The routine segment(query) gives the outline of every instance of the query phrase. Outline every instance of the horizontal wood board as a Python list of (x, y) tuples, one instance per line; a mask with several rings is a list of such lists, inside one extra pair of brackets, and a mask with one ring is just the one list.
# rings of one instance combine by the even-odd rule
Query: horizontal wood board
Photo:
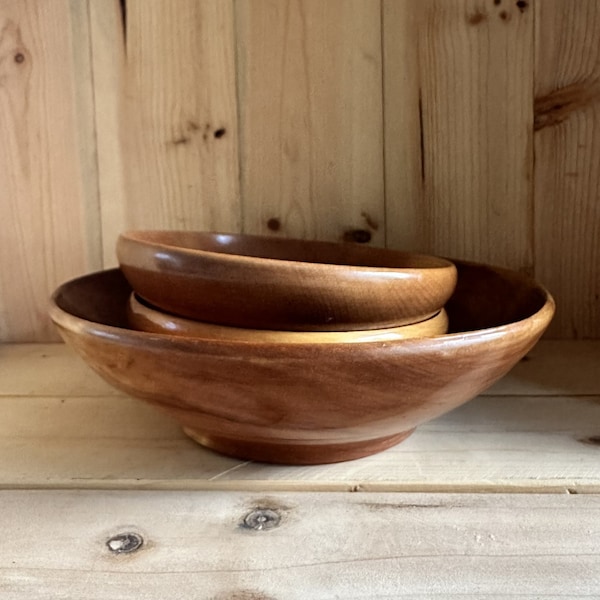
[(60, 599), (112, 600), (116, 598), (229, 600), (320, 599), (513, 598), (597, 598), (600, 575), (600, 496), (562, 495), (393, 494), (359, 493), (353, 494), (181, 492), (37, 492), (1, 491), (0, 592), (5, 600), (45, 597)]

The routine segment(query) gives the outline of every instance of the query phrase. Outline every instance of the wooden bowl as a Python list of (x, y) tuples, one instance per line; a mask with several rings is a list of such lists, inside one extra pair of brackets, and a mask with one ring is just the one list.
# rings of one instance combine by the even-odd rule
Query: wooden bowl
[(423, 321), (438, 313), (451, 295), (456, 284), (456, 269), (452, 263), (444, 259), (346, 243), (335, 243), (286, 239), (252, 235), (170, 231), (137, 231), (121, 234), (117, 246), (117, 253), (122, 271), (134, 290), (149, 303), (167, 312), (205, 322), (246, 328), (299, 331), (346, 331), (393, 327)]
[(545, 289), (525, 276), (503, 269), (459, 261), (457, 289), (447, 305), (450, 324), (449, 334), (428, 338), (364, 343), (300, 344), (238, 342), (188, 338), (128, 330), (127, 305), (132, 289), (117, 268), (76, 279), (61, 286), (53, 295), (50, 313), (64, 339), (103, 377), (118, 388), (167, 411), (183, 426), (185, 432), (203, 445), (240, 458), (282, 463), (303, 464), (337, 462), (372, 454), (400, 442), (418, 426), (464, 403), (498, 380), (536, 343), (554, 315), (554, 301)]
[(392, 328), (343, 332), (305, 332), (250, 329), (218, 325), (182, 318), (160, 311), (132, 293), (128, 305), (128, 319), (130, 326), (134, 329), (142, 331), (210, 340), (217, 340), (300, 344), (313, 343), (360, 343), (376, 341), (388, 341), (441, 335), (447, 332), (448, 322), (447, 312), (443, 309), (433, 317), (419, 323)]

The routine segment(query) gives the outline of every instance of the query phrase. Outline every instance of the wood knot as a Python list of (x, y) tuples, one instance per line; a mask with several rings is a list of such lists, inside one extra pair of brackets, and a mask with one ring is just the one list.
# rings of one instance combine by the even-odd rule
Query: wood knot
[(555, 90), (545, 95), (535, 99), (534, 108), (534, 129), (537, 131), (547, 127), (558, 125), (564, 121), (575, 111), (583, 109), (597, 101), (600, 97), (600, 84), (594, 83), (581, 83), (577, 82)]
[(582, 443), (590, 445), (599, 446), (600, 446), (600, 436), (591, 436), (578, 440)]
[(351, 242), (363, 244), (370, 242), (372, 237), (371, 233), (367, 230), (361, 229), (355, 229), (347, 231), (343, 234), (343, 240), (346, 242)]
[(113, 536), (107, 540), (106, 545), (110, 552), (114, 554), (129, 554), (138, 551), (143, 546), (144, 540), (140, 534), (132, 532), (127, 532)]
[(244, 518), (242, 522), (242, 527), (257, 531), (269, 530), (277, 527), (280, 525), (281, 517), (277, 511), (269, 508), (258, 508), (248, 513)]

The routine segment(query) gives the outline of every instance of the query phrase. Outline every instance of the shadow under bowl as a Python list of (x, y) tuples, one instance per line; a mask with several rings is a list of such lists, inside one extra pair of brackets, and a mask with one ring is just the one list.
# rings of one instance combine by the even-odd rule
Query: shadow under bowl
[(289, 464), (311, 464), (337, 462), (369, 455), (399, 443), (416, 427), (451, 410), (479, 394), (505, 374), (539, 339), (554, 315), (554, 301), (542, 286), (519, 273), (484, 265), (457, 261), (458, 285), (447, 306), (451, 333), (431, 338), (362, 343), (298, 344), (236, 342), (188, 338), (129, 330), (126, 310), (132, 289), (118, 269), (95, 273), (63, 284), (53, 295), (50, 313), (64, 339), (110, 384), (167, 411), (181, 424), (186, 433), (205, 446), (239, 458)]
[(137, 294), (152, 305), (172, 314), (209, 323), (245, 328), (296, 331), (348, 331), (394, 327), (423, 321), (438, 313), (450, 297), (456, 284), (456, 267), (447, 259), (355, 244), (300, 240), (258, 235), (179, 231), (130, 231), (119, 236), (117, 253), (122, 271)]

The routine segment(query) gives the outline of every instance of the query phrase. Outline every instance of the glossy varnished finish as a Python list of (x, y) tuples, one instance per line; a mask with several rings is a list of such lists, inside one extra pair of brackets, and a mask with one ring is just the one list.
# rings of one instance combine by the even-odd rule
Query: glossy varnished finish
[(544, 289), (525, 277), (506, 270), (458, 262), (458, 286), (447, 307), (451, 333), (431, 338), (357, 344), (291, 344), (208, 341), (127, 330), (127, 304), (132, 289), (118, 270), (106, 271), (71, 281), (56, 291), (50, 312), (62, 335), (100, 375), (119, 388), (164, 409), (176, 418), (190, 435), (207, 446), (248, 459), (301, 464), (335, 462), (370, 454), (397, 442), (418, 425), (449, 411), (480, 393), (508, 371), (538, 340), (554, 314), (554, 302)]
[(448, 318), (445, 309), (429, 319), (419, 323), (392, 328), (342, 332), (312, 332), (278, 331), (262, 329), (251, 329), (217, 325), (175, 316), (156, 309), (132, 293), (128, 305), (128, 320), (131, 327), (140, 331), (213, 340), (304, 344), (309, 343), (358, 343), (428, 337), (446, 333), (448, 328)]
[(216, 324), (259, 329), (307, 331), (343, 331), (393, 327), (422, 321), (439, 312), (453, 292), (456, 282), (456, 270), (453, 264), (445, 259), (347, 243), (321, 242), (239, 234), (165, 231), (140, 231), (121, 234), (117, 247), (118, 258), (124, 274), (138, 294), (156, 307), (174, 314)]

